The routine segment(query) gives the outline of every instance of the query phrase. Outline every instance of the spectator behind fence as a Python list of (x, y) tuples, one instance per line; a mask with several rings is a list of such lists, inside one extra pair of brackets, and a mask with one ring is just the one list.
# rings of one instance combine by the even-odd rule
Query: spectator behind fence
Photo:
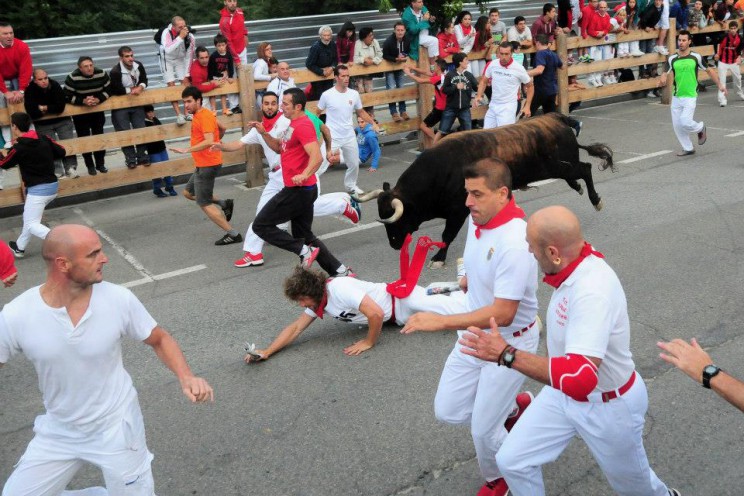
[(8, 243), (17, 258), (23, 258), (28, 244), (32, 235), (44, 239), (50, 230), (41, 221), (45, 207), (56, 198), (58, 190), (58, 180), (54, 172), (56, 159), (62, 159), (66, 153), (64, 148), (45, 136), (39, 136), (31, 127), (32, 121), (28, 113), (16, 112), (11, 115), (11, 127), (12, 137), (15, 143), (9, 150), (5, 149), (0, 150), (0, 167), (5, 170), (18, 165), (21, 177), (26, 189), (26, 195), (23, 214), (23, 228), (17, 240)]
[(428, 52), (430, 67), (439, 55), (439, 48), (437, 38), (429, 34), (429, 30), (437, 19), (429, 13), (422, 0), (411, 0), (409, 5), (402, 14), (401, 19), (405, 26), (407, 35), (410, 45), (409, 57), (414, 61), (418, 61), (419, 53), (419, 46), (426, 48)]
[[(172, 176), (166, 176), (162, 178), (157, 178), (152, 180), (153, 186), (153, 193), (159, 198), (164, 198), (168, 196), (178, 196), (173, 186), (174, 181)], [(168, 161), (169, 157), (164, 140), (159, 141), (151, 142), (146, 144), (149, 159), (151, 164)], [(154, 106), (148, 104), (144, 106), (145, 116), (145, 127), (160, 126), (161, 123), (155, 114)], [(161, 191), (164, 183), (166, 192)]]
[[(95, 66), (92, 58), (88, 56), (81, 56), (78, 60), (78, 67), (65, 78), (65, 93), (68, 102), (76, 106), (95, 107), (107, 100), (111, 93), (111, 83), (109, 74)], [(73, 115), (73, 121), (78, 138), (103, 134), (105, 121), (104, 111)], [(98, 150), (94, 152), (82, 153), (89, 175), (96, 175), (98, 170), (103, 173), (109, 172), (105, 165), (105, 150)]]
[[(624, 26), (626, 31), (629, 32), (634, 31), (638, 29), (637, 16), (638, 18), (638, 9), (636, 0), (628, 0), (624, 8), (625, 12), (625, 21)], [(623, 42), (618, 44), (618, 57), (628, 56), (639, 57), (645, 54), (640, 49), (640, 45), (638, 40), (630, 42)]]
[(476, 31), (472, 23), (472, 14), (468, 11), (462, 11), (455, 17), (455, 26), (454, 33), (462, 53), (468, 54), (472, 51), (475, 41)]
[[(174, 16), (167, 28), (163, 30), (161, 37), (160, 52), (161, 69), (166, 83), (169, 87), (174, 86), (178, 80), (184, 86), (189, 85), (189, 70), (195, 56), (196, 43), (194, 35), (184, 19), (179, 16)], [(186, 123), (187, 112), (181, 115), (178, 102), (174, 100), (172, 104), (176, 117), (176, 123), (180, 126)]]
[[(192, 64), (190, 68), (190, 73), (191, 85), (199, 89), (201, 93), (206, 93), (224, 85), (226, 81), (221, 79), (215, 80), (210, 80), (208, 76), (209, 52), (203, 45), (196, 48), (196, 59)], [(204, 107), (213, 110), (208, 104), (208, 102), (204, 102)]]
[[(6, 22), (0, 22), (0, 108), (7, 108), (7, 103), (16, 104), (23, 103), (24, 93), (31, 81), (33, 63), (29, 48), (26, 43), (14, 37), (13, 26)], [(10, 147), (11, 137), (10, 126), (1, 126), (0, 131), (5, 142), (5, 147)], [(5, 172), (0, 169), (0, 191), (3, 187)]]
[[(210, 56), (208, 64), (208, 78), (211, 80), (221, 80), (229, 83), (233, 83), (235, 74), (233, 58), (232, 54), (228, 50), (227, 40), (221, 33), (214, 37), (215, 50)], [(238, 94), (231, 94), (229, 95), (220, 95), (223, 116), (224, 115), (228, 116), (233, 115), (233, 108), (238, 109)], [(216, 97), (210, 97), (210, 101), (213, 111), (217, 112), (216, 103)]]
[[(319, 40), (317, 40), (311, 45), (305, 63), (306, 68), (318, 76), (327, 78), (333, 75), (334, 68), (338, 63), (338, 57), (336, 45), (332, 38), (332, 31), (330, 27), (326, 25), (319, 28)], [(309, 96), (310, 101), (319, 99), (321, 94), (335, 85), (333, 80), (313, 81)]]
[[(379, 65), (382, 61), (382, 51), (377, 40), (374, 37), (374, 33), (372, 27), (365, 27), (359, 30), (359, 40), (356, 42), (354, 50), (354, 63), (367, 67), (374, 65)], [(365, 93), (371, 93), (373, 89), (373, 74), (356, 77), (357, 89), (360, 94)], [(374, 107), (369, 106), (364, 108), (374, 119)]]
[(439, 42), (439, 48), (440, 56), (443, 60), (461, 51), (455, 32), (455, 28), (454, 21), (450, 20), (446, 20), (441, 23), (440, 31), (437, 35)]
[(435, 65), (435, 69), (433, 73), (419, 69), (415, 67), (406, 66), (404, 70), (407, 76), (414, 80), (419, 84), (432, 84), (434, 87), (434, 103), (431, 112), (420, 122), (419, 129), (431, 139), (435, 145), (442, 136), (440, 132), (435, 134), (433, 127), (440, 122), (446, 105), (446, 95), (441, 91), (441, 87), (444, 81), (444, 76), (447, 71), (448, 63), (442, 59), (438, 59)]
[[(271, 71), (272, 60), (275, 60), (273, 56), (273, 51), (271, 43), (263, 42), (257, 46), (257, 56), (253, 66), (253, 71), (254, 81), (261, 82), (269, 82), (276, 77), (276, 71)], [(256, 104), (259, 109), (261, 106), (261, 98), (265, 91), (266, 90), (258, 90), (256, 93)]]
[(536, 19), (531, 28), (533, 40), (537, 34), (546, 34), (551, 45), (555, 41), (556, 31), (558, 28), (556, 21), (557, 11), (554, 5), (550, 3), (543, 4), (542, 16)]
[[(407, 59), (410, 48), (410, 43), (405, 34), (405, 26), (402, 21), (397, 21), (393, 27), (393, 31), (383, 44), (382, 49), (382, 57), (389, 62), (396, 64), (403, 64)], [(405, 100), (389, 103), (389, 111), (394, 122), (398, 122), (409, 119)], [(403, 70), (385, 72), (386, 89), (403, 88)]]
[(346, 21), (339, 29), (335, 40), (337, 56), (337, 63), (349, 66), (353, 65), (355, 56), (355, 47), (357, 40), (356, 33), (356, 29), (354, 25), (351, 21)]
[[(590, 37), (594, 38), (594, 41), (606, 39), (611, 29), (611, 18), (608, 12), (608, 6), (606, 1), (603, 0), (599, 2), (598, 11), (589, 22), (587, 27), (587, 31)], [(593, 46), (590, 49), (590, 57), (594, 60), (600, 61), (612, 59), (614, 56), (613, 46), (608, 44)], [(589, 84), (595, 87), (600, 87), (606, 84), (612, 84), (618, 82), (607, 71), (603, 73), (598, 72), (590, 74), (587, 79)]]
[[(647, 32), (652, 32), (660, 21), (664, 9), (663, 0), (653, 0), (644, 5), (644, 0), (638, 0), (639, 10), (639, 19), (638, 24), (639, 28)], [(639, 78), (653, 78), (658, 76), (658, 64), (648, 64), (639, 71)], [(655, 39), (641, 40), (640, 47), (644, 53), (657, 53)], [(648, 97), (652, 98), (658, 96), (658, 91), (652, 90), (647, 93)]]
[[(66, 98), (62, 86), (56, 81), (50, 78), (44, 69), (38, 68), (33, 71), (33, 78), (25, 93), (24, 105), (27, 113), (32, 117), (37, 134), (44, 135), (57, 140), (73, 139), (73, 121), (68, 115), (40, 120), (44, 117), (62, 114), (65, 110)], [(77, 157), (73, 155), (68, 155), (61, 161), (57, 161), (55, 173), (58, 177), (64, 176), (77, 178)]]
[(488, 23), (489, 21), (489, 27), (492, 37), (492, 39), (495, 45), (498, 45), (501, 41), (506, 39), (507, 35), (507, 30), (506, 26), (504, 22), (500, 20), (500, 12), (498, 8), (494, 7), (489, 10)]
[(514, 25), (507, 31), (507, 42), (518, 42), (520, 49), (528, 49), (532, 47), (533, 43), (531, 30), (527, 28), (526, 19), (522, 16), (517, 16), (514, 20)]
[[(728, 34), (721, 39), (715, 59), (718, 63), (718, 76), (722, 86), (726, 86), (727, 73), (731, 72), (733, 81), (739, 98), (744, 100), (744, 94), (742, 90), (740, 67), (742, 60), (741, 56), (744, 45), (738, 31), (739, 26), (737, 21), (730, 21), (728, 25)], [(717, 97), (721, 107), (725, 107), (727, 103), (726, 95), (719, 90)]]
[(229, 51), (232, 55), (235, 66), (238, 67), (242, 64), (247, 64), (247, 47), (249, 40), (248, 31), (245, 25), (245, 19), (244, 12), (237, 5), (237, 0), (224, 0), (224, 7), (220, 12), (219, 30), (222, 35), (226, 37)]
[[(116, 95), (130, 95), (137, 96), (142, 94), (147, 87), (148, 81), (146, 71), (143, 65), (134, 59), (134, 52), (129, 46), (123, 46), (118, 49), (119, 61), (110, 71), (111, 85), (111, 94)], [(133, 129), (140, 129), (145, 127), (145, 113), (142, 106), (136, 106), (122, 109), (112, 109), (111, 114), (112, 123), (116, 131), (123, 131)], [(149, 160), (147, 156), (145, 144), (135, 146), (130, 145), (121, 147), (127, 168), (133, 169), (140, 165), (149, 165)]]
[(278, 101), (282, 101), (283, 93), (288, 89), (296, 87), (294, 80), (290, 75), (290, 65), (286, 62), (281, 62), (277, 64), (277, 72), (278, 76), (270, 82), (267, 88), (267, 92), (272, 92), (276, 94), (278, 98)]
[(480, 16), (475, 25), (476, 36), (472, 51), (476, 52), (485, 51), (484, 55), (484, 59), (476, 60), (472, 60), (470, 63), (470, 71), (477, 79), (482, 75), (486, 62), (491, 60), (490, 54), (493, 43), (493, 39), (490, 30), (490, 24), (488, 18), (485, 16)]

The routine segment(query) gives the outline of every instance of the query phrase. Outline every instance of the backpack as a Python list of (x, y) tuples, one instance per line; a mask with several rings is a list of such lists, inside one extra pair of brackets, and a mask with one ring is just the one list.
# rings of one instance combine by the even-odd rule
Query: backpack
[(167, 25), (158, 29), (153, 37), (153, 41), (154, 40), (156, 44), (161, 45), (162, 43), (162, 35), (164, 31), (169, 27)]

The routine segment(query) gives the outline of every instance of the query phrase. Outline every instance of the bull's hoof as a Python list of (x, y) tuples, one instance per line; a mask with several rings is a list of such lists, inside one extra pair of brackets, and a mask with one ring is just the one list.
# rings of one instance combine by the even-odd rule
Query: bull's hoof
[(438, 270), (443, 269), (446, 265), (444, 261), (435, 261), (431, 260), (428, 266), (429, 269)]
[(582, 186), (580, 186), (578, 192), (579, 195), (584, 195), (584, 190)]
[(601, 211), (604, 205), (603, 201), (601, 198), (600, 200), (594, 207), (597, 211)]

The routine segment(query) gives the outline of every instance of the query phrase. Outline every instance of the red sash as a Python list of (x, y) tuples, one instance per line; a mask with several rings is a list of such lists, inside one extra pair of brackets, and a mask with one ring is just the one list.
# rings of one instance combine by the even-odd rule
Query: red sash
[(412, 292), (417, 283), (425, 263), (428, 251), (437, 248), (443, 248), (447, 245), (442, 242), (435, 242), (426, 236), (420, 237), (416, 245), (412, 259), (409, 264), (409, 246), (412, 240), (411, 234), (408, 234), (401, 249), (400, 258), (400, 278), (396, 281), (388, 284), (385, 290), (395, 298), (407, 298)]
[(583, 247), (578, 257), (562, 270), (555, 274), (546, 274), (543, 279), (544, 282), (557, 289), (573, 272), (583, 260), (591, 254), (600, 258), (604, 258), (603, 254), (597, 251), (595, 251), (589, 243), (585, 242)]

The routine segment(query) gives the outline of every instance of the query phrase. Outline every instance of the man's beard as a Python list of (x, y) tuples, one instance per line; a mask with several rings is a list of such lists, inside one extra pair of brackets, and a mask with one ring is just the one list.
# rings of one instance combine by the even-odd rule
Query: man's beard
[(271, 119), (275, 117), (277, 115), (278, 111), (277, 111), (272, 114), (268, 114), (264, 111), (262, 109), (263, 116), (267, 119)]

